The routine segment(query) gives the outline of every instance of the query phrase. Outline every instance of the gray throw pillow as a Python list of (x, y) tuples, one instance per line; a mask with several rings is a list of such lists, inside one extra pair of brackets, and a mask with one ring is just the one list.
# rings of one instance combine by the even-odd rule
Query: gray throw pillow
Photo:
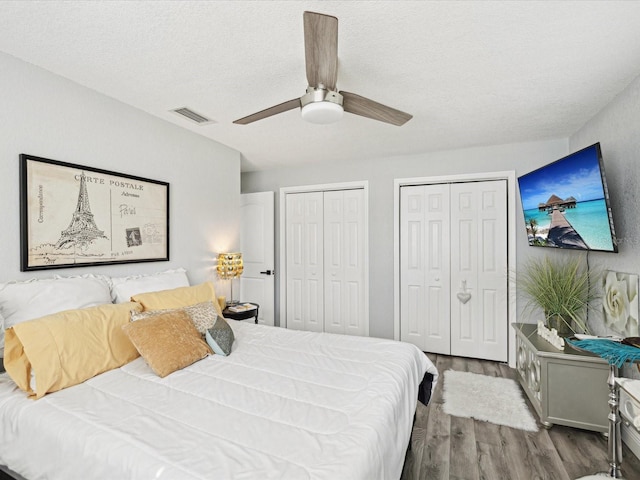
[(212, 327), (206, 330), (205, 337), (207, 343), (216, 354), (226, 356), (230, 354), (233, 342), (234, 342), (234, 334), (232, 329), (223, 317), (218, 317)]

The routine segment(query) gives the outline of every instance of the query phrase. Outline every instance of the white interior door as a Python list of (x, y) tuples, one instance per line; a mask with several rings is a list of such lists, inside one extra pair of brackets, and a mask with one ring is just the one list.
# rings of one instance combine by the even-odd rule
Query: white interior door
[(364, 224), (365, 220), (364, 207), (364, 189), (329, 191), (324, 193), (324, 320), (324, 332), (357, 335), (369, 335), (366, 323), (364, 249)]
[(324, 264), (323, 249), (324, 222), (323, 217), (323, 192), (308, 192), (290, 194), (286, 195), (285, 205), (286, 227), (286, 327), (295, 329), (322, 332), (324, 321), (324, 279), (323, 268)]
[(451, 308), (451, 354), (507, 362), (508, 349), (507, 244), (507, 186), (504, 180), (451, 184), (451, 283), (452, 287)]
[(450, 276), (449, 253), (450, 238), (449, 231), (449, 184), (403, 186), (400, 191), (401, 219), (400, 232), (401, 242), (400, 251), (401, 279), (401, 339), (414, 344), (426, 352), (450, 354)]
[(243, 255), (244, 270), (240, 280), (240, 300), (247, 302), (254, 302), (260, 305), (258, 322), (262, 324), (274, 325), (274, 303), (275, 299), (274, 286), (274, 192), (260, 192), (241, 195), (241, 251)]

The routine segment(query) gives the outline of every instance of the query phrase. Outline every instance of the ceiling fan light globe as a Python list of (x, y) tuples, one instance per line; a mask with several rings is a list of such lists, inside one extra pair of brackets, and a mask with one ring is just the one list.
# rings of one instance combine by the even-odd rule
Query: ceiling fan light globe
[(315, 102), (304, 105), (301, 110), (301, 116), (306, 121), (317, 124), (328, 124), (337, 122), (343, 117), (343, 109), (341, 105), (327, 101), (322, 101), (320, 102)]

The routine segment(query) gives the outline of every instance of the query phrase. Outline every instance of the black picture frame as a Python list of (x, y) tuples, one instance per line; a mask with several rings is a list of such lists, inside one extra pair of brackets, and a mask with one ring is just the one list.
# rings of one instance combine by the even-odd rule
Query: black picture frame
[(101, 169), (24, 154), (20, 154), (19, 180), (20, 184), (20, 267), (23, 271), (162, 261), (170, 260), (169, 183)]

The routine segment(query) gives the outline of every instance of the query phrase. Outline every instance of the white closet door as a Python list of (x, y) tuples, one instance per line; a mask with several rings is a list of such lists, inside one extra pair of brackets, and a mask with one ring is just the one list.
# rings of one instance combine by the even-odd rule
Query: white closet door
[(425, 351), (446, 354), (450, 354), (450, 292), (449, 247), (450, 243), (449, 230), (449, 184), (437, 184), (435, 185), (407, 186), (401, 188), (401, 245), (400, 250), (401, 272), (401, 339), (412, 343)]
[(323, 197), (322, 192), (310, 192), (308, 193), (290, 194), (286, 195), (286, 243), (287, 287), (287, 328), (322, 332), (324, 319), (323, 304)]
[(329, 191), (324, 193), (324, 270), (325, 274), (324, 287), (324, 331), (334, 333), (360, 335), (366, 335), (365, 321), (364, 236), (364, 190), (351, 190)]
[(507, 201), (506, 180), (451, 184), (451, 327), (451, 354), (507, 362), (508, 328), (507, 269)]

